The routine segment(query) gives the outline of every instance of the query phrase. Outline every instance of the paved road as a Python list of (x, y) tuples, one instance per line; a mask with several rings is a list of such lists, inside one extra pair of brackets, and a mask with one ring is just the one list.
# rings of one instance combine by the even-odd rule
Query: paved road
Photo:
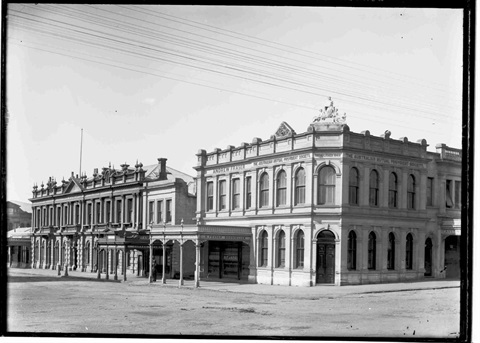
[(98, 279), (91, 273), (71, 272), (69, 277), (59, 277), (52, 270), (35, 270), (9, 269), (8, 292), (8, 330), (12, 332), (41, 332), (54, 333), (164, 335), (269, 336), (282, 337), (286, 336), (345, 337), (407, 337), (411, 338), (456, 337), (459, 331), (459, 281), (432, 281), (375, 285), (345, 286), (341, 287), (321, 286), (307, 288), (212, 282), (202, 282), (200, 289), (194, 289), (192, 281), (186, 281), (184, 287), (178, 289), (178, 282), (172, 280), (166, 285), (148, 283), (145, 279), (131, 278), (126, 282)]

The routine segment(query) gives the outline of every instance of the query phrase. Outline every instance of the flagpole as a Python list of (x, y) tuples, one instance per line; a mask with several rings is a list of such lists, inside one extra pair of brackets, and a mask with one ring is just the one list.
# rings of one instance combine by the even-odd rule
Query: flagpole
[(81, 178), (81, 172), (82, 158), (82, 154), (83, 138), (83, 127), (81, 130), (81, 137), (80, 154), (80, 166), (79, 175)]

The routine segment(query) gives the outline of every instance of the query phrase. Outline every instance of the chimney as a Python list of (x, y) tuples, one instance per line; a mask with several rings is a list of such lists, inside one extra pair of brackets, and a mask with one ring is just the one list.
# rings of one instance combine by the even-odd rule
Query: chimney
[(166, 163), (167, 159), (165, 158), (160, 158), (156, 159), (158, 160), (160, 167), (160, 173), (159, 178), (162, 180), (167, 179)]

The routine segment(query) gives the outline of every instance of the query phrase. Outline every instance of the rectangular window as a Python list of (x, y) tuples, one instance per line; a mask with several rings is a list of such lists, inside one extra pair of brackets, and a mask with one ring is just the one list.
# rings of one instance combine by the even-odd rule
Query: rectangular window
[(427, 180), (427, 192), (426, 197), (427, 195), (426, 202), (426, 206), (433, 206), (433, 181), (434, 179), (430, 177), (428, 177)]
[(96, 202), (96, 224), (101, 223), (101, 206), (100, 202)]
[(225, 180), (221, 180), (219, 183), (219, 210), (223, 210), (226, 209), (226, 182)]
[(157, 201), (157, 223), (159, 224), (163, 222), (163, 201)]
[(105, 215), (104, 222), (106, 223), (110, 223), (111, 221), (111, 203), (110, 201), (106, 201), (105, 204)]
[(214, 209), (213, 202), (213, 182), (207, 182), (207, 211), (210, 211)]
[(233, 192), (232, 201), (232, 209), (236, 209), (240, 208), (240, 179), (235, 179), (233, 180), (232, 181), (232, 194)]
[(148, 204), (148, 222), (149, 224), (153, 223), (154, 218), (153, 217), (153, 207), (155, 204), (155, 202), (154, 201), (150, 201)]
[(87, 223), (88, 225), (92, 224), (92, 205), (90, 202), (87, 206)]
[(122, 221), (122, 199), (121, 201), (120, 199), (116, 201), (116, 217), (115, 219), (116, 223), (122, 223), (123, 219)]
[(446, 206), (447, 208), (451, 208), (453, 207), (452, 190), (452, 180), (446, 180)]
[(252, 208), (251, 207), (251, 196), (252, 192), (251, 187), (251, 177), (247, 177), (245, 180), (245, 192), (246, 196), (245, 201), (245, 205), (246, 209)]
[(461, 207), (461, 181), (455, 181), (455, 208), (460, 209)]
[(127, 199), (127, 218), (126, 222), (128, 223), (132, 223), (133, 219), (133, 199)]
[(173, 202), (169, 199), (170, 200), (166, 200), (166, 222), (169, 223), (172, 221), (171, 214), (171, 202)]

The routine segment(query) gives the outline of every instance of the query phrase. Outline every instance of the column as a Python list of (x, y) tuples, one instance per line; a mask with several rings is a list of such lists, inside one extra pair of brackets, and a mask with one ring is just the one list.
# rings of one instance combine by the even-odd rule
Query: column
[(165, 274), (166, 266), (166, 256), (167, 242), (164, 237), (164, 239), (162, 243), (162, 284), (165, 284), (166, 282)]
[[(153, 274), (152, 270), (153, 262), (153, 244), (150, 238), (149, 251), (149, 262), (148, 260), (149, 266), (149, 283), (152, 283), (153, 281)], [(151, 228), (150, 229), (151, 231)]]
[(112, 259), (113, 260), (114, 272), (114, 280), (118, 280), (118, 264), (117, 251), (117, 247), (115, 243)]
[(249, 243), (250, 253), (249, 273), (248, 280), (249, 282), (254, 283), (256, 282), (256, 272), (258, 251), (258, 247), (257, 228), (253, 226), (252, 231), (252, 237)]
[(182, 242), (179, 242), (180, 254), (180, 272), (179, 283), (179, 287), (183, 285), (184, 285), (183, 276), (183, 245), (184, 243), (182, 239)]
[(196, 251), (195, 270), (195, 288), (198, 288), (200, 285), (200, 242), (197, 238), (197, 240), (195, 245)]
[(274, 228), (273, 226), (268, 228), (269, 234), (269, 242), (268, 240), (269, 248), (269, 261), (268, 265), (270, 266), (271, 276), (271, 285), (273, 285), (274, 267), (276, 262), (275, 259), (275, 251), (274, 251), (276, 244), (276, 240), (274, 236), (275, 232)]
[(68, 268), (70, 252), (69, 243), (69, 239), (65, 238), (67, 239), (64, 246), (64, 256), (65, 254), (64, 261), (64, 276), (68, 276)]
[(123, 256), (122, 254), (123, 260), (123, 266), (122, 264), (123, 272), (123, 281), (127, 281), (127, 256), (127, 248), (125, 244), (123, 251)]

